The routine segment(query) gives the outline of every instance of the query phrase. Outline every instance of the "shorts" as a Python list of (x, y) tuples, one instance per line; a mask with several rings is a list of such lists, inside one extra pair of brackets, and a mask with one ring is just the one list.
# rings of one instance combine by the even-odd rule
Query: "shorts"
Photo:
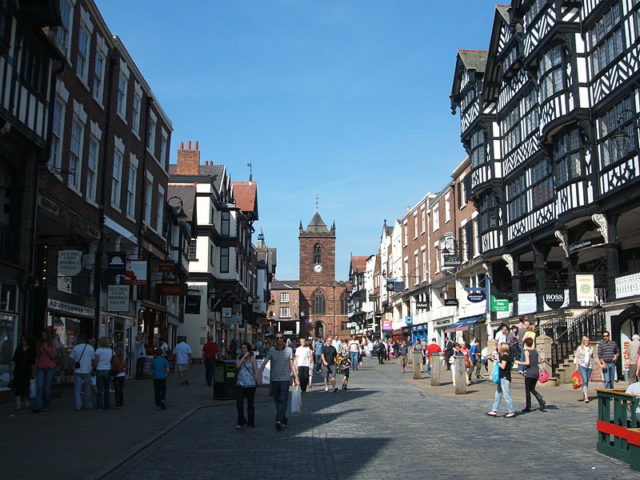
[(179, 372), (188, 372), (189, 370), (189, 364), (176, 364), (176, 371)]
[(325, 366), (325, 375), (327, 379), (335, 378), (336, 376), (336, 365), (334, 364), (332, 365)]
[(345, 368), (343, 371), (344, 376), (347, 380), (350, 376), (350, 368)]

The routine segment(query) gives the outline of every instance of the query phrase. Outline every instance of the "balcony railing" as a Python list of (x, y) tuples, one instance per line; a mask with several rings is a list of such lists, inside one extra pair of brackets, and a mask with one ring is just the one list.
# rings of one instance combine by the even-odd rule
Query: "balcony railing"
[(640, 272), (634, 273), (617, 277), (615, 281), (616, 297), (617, 299), (640, 295)]

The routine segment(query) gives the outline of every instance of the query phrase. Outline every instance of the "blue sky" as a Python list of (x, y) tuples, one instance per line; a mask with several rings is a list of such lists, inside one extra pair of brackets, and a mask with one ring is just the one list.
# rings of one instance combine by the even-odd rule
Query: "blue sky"
[(305, 227), (315, 212), (315, 196), (319, 195), (320, 212), (326, 223), (337, 222), (336, 272), (339, 280), (348, 277), (349, 254), (368, 255), (376, 252), (384, 219), (391, 222), (428, 192), (439, 191), (450, 179), (451, 171), (465, 156), (459, 141), (459, 117), (451, 115), (449, 97), (457, 49), (487, 49), (496, 3), (485, 0), (467, 0), (460, 2), (422, 0), (192, 0), (96, 0), (98, 6), (113, 34), (119, 35), (173, 123), (172, 163), (180, 141), (199, 140), (202, 159), (227, 166), (233, 180), (248, 180), (250, 162), (259, 188), (260, 219), (256, 229), (263, 229), (269, 246), (278, 248), (278, 279), (298, 279), (298, 224), (301, 219)]

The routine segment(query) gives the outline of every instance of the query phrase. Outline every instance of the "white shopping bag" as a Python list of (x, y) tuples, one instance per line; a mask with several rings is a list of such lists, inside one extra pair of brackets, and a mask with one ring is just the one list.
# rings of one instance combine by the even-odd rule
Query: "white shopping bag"
[(301, 412), (302, 404), (302, 398), (301, 391), (299, 387), (297, 387), (292, 391), (291, 398), (291, 412), (294, 413), (299, 413)]

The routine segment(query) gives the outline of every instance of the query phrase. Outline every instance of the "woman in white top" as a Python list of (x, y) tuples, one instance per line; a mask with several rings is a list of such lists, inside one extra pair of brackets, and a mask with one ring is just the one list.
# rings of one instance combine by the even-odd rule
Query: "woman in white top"
[(298, 374), (301, 390), (305, 393), (307, 386), (311, 389), (312, 383), (310, 380), (309, 373), (313, 364), (313, 359), (312, 350), (306, 345), (306, 341), (304, 338), (300, 338), (300, 346), (295, 350), (294, 361)]
[(99, 347), (95, 352), (95, 362), (97, 386), (97, 410), (108, 409), (110, 406), (110, 393), (109, 393), (113, 351), (109, 347), (109, 343), (107, 337), (101, 337), (99, 340)]
[(574, 362), (576, 366), (576, 371), (580, 372), (583, 384), (583, 399), (585, 403), (589, 403), (588, 390), (588, 383), (592, 372), (594, 355), (593, 349), (590, 345), (590, 341), (589, 337), (585, 336), (582, 339), (582, 343), (576, 350), (574, 358)]

